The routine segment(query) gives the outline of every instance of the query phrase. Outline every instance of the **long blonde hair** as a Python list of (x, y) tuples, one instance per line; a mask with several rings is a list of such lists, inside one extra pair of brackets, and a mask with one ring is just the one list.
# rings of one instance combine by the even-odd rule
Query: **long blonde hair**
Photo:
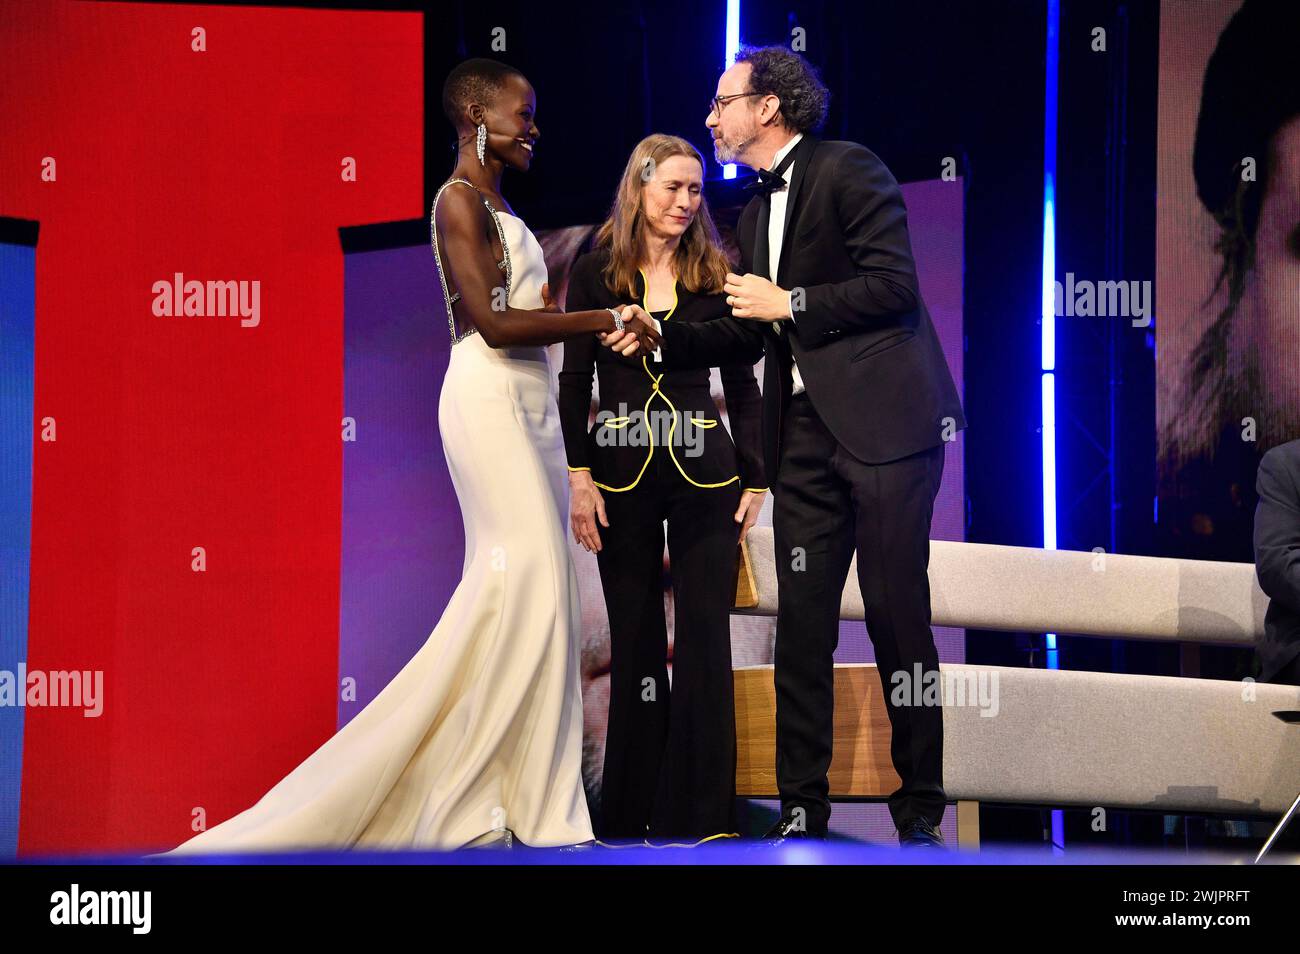
[[(663, 134), (651, 134), (637, 144), (627, 162), (609, 216), (596, 232), (595, 248), (610, 248), (611, 254), (602, 274), (606, 285), (613, 292), (635, 296), (638, 270), (645, 257), (643, 234), (645, 223), (642, 195), (644, 185), (643, 170), (653, 168), (670, 157), (679, 155), (696, 159), (702, 170), (706, 167), (700, 153), (684, 138)], [(699, 210), (682, 236), (674, 255), (673, 265), (677, 278), (689, 292), (707, 294), (722, 290), (730, 265), (705, 200), (702, 195)]]

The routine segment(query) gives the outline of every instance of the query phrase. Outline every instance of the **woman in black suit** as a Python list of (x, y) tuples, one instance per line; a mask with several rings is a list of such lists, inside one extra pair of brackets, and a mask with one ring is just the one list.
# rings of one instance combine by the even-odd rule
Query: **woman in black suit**
[[(598, 836), (607, 839), (700, 841), (734, 832), (735, 730), (730, 635), (737, 542), (756, 520), (766, 491), (761, 452), (760, 395), (751, 363), (720, 368), (733, 441), (719, 420), (707, 369), (661, 372), (655, 355), (630, 359), (602, 346), (593, 335), (567, 341), (559, 383), (559, 408), (570, 472), (572, 529), (576, 540), (597, 556), (610, 624), (611, 652), (610, 700)], [(565, 304), (572, 311), (637, 303), (663, 322), (704, 322), (730, 314), (722, 289), (729, 266), (702, 195), (703, 159), (686, 140), (654, 134), (638, 144), (628, 162), (609, 217), (596, 234), (594, 249), (575, 263)], [(675, 605), (672, 685), (669, 691), (663, 571), (665, 523)], [(588, 430), (593, 372), (597, 374), (600, 404), (595, 426)]]

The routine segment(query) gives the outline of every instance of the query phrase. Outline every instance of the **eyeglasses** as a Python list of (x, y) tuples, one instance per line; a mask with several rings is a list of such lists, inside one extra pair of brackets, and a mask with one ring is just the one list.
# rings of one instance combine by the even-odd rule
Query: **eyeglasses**
[(720, 116), (721, 110), (730, 102), (738, 98), (765, 94), (752, 92), (721, 96), (716, 96), (711, 99), (710, 104), (710, 113), (716, 115)]

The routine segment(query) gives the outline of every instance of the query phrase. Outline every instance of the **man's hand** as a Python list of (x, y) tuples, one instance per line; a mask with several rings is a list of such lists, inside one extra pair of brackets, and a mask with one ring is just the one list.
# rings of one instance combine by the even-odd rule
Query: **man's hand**
[(659, 347), (660, 337), (649, 316), (640, 306), (633, 304), (625, 307), (621, 314), (625, 327), (623, 332), (614, 332), (599, 335), (601, 343), (622, 355), (634, 357), (651, 353)]
[(574, 539), (589, 552), (599, 552), (602, 546), (597, 521), (607, 529), (610, 525), (606, 515), (603, 498), (592, 477), (590, 471), (571, 471), (569, 475), (571, 495), (571, 525)]
[(541, 290), (541, 295), (543, 304), (540, 310), (547, 312), (558, 312), (562, 314), (563, 310), (550, 295), (549, 283), (543, 283)]
[(790, 293), (761, 276), (751, 273), (741, 276), (734, 273), (727, 273), (724, 289), (727, 294), (727, 304), (731, 306), (733, 317), (773, 322), (790, 319)]
[(734, 516), (734, 521), (741, 525), (739, 533), (738, 542), (744, 539), (750, 528), (755, 525), (762, 507), (764, 500), (765, 491), (744, 491), (740, 499), (737, 510)]

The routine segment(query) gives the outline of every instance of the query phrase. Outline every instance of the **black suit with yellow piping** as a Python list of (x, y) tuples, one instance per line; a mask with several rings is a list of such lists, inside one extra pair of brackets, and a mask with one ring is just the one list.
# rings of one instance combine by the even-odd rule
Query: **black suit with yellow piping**
[[(733, 518), (742, 490), (765, 490), (761, 449), (761, 399), (751, 363), (720, 367), (731, 434), (720, 424), (707, 369), (662, 371), (653, 359), (618, 356), (592, 336), (568, 341), (559, 382), (559, 410), (570, 470), (590, 470), (604, 498), (609, 527), (598, 526), (602, 544), (598, 559), (610, 626), (611, 664), (609, 717), (598, 833), (604, 838), (699, 839), (734, 830), (735, 727), (730, 648), (730, 622), (738, 530)], [(571, 276), (566, 305), (570, 311), (644, 303), (645, 276), (639, 278), (636, 299), (609, 291), (601, 275), (609, 251), (599, 250), (580, 257)], [(678, 282), (674, 307), (655, 316), (668, 323), (710, 321), (730, 313), (723, 295), (692, 294)], [(673, 680), (669, 692), (663, 566), (666, 522), (674, 601)], [(600, 401), (596, 424), (588, 430), (593, 373), (598, 376)]]
[[(666, 454), (682, 479), (704, 489), (736, 484), (747, 490), (766, 490), (763, 474), (760, 394), (750, 362), (719, 367), (733, 439), (718, 423), (719, 416), (711, 393), (709, 368), (665, 371), (650, 357), (627, 358), (601, 346), (594, 335), (566, 342), (563, 369), (559, 377), (559, 407), (570, 470), (590, 470), (602, 491), (623, 492), (635, 488), (656, 454)], [(582, 256), (574, 266), (565, 307), (570, 311), (627, 305), (634, 299), (606, 289), (601, 273), (609, 252), (600, 250)], [(664, 319), (676, 323), (699, 323), (730, 315), (724, 294), (695, 294), (677, 284), (677, 302)], [(593, 369), (598, 375), (600, 404), (595, 425), (588, 430)], [(665, 424), (674, 419), (678, 429), (671, 442), (662, 440), (672, 425), (661, 426), (658, 433), (642, 424), (657, 413)], [(615, 439), (612, 430), (623, 430), (626, 436), (641, 431), (639, 443)], [(639, 277), (636, 303), (643, 303), (644, 279)], [(693, 427), (698, 433), (684, 434), (685, 427)], [(697, 440), (694, 451), (684, 441)]]

